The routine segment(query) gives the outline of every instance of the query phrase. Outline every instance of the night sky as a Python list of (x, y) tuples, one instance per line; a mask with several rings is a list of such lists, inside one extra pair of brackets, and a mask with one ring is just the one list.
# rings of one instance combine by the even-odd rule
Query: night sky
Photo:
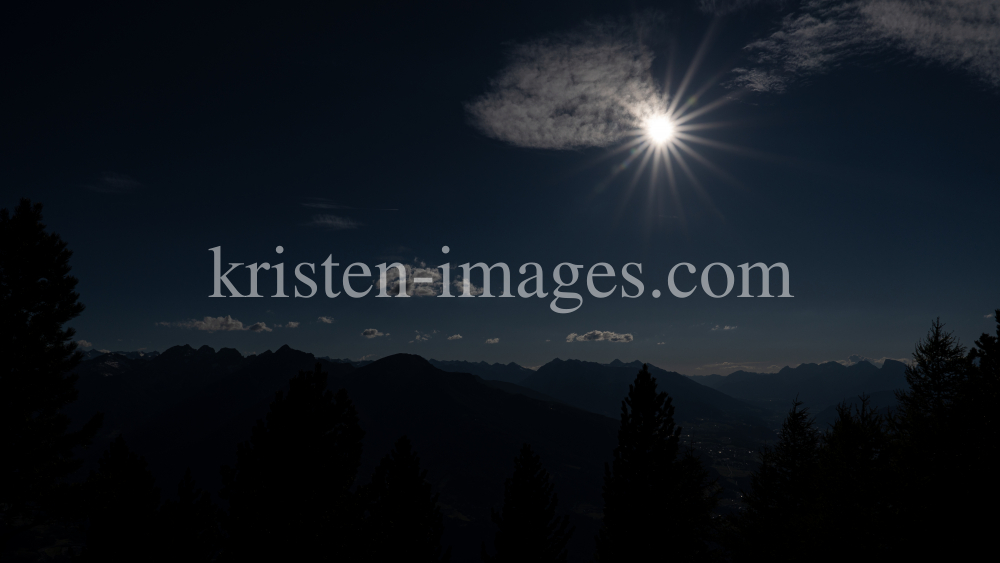
[[(1000, 150), (1000, 3), (930, 1), (916, 7), (888, 0), (854, 3), (737, 1), (668, 3), (574, 2), (290, 8), (257, 4), (226, 8), (133, 5), (120, 8), (33, 6), (3, 17), (2, 207), (12, 208), (21, 196), (43, 203), (46, 225), (68, 242), (85, 312), (72, 323), (87, 349), (162, 350), (177, 344), (235, 348), (246, 354), (288, 345), (321, 356), (358, 359), (407, 352), (430, 358), (540, 365), (554, 358), (642, 360), (687, 374), (769, 371), (806, 362), (906, 358), (937, 316), (967, 344), (996, 324), (988, 315), (1000, 305), (997, 221)], [(335, 292), (346, 264), (400, 262), (416, 267), (452, 263), (452, 284), (463, 262), (507, 263), (515, 296), (521, 263), (538, 262), (544, 269), (546, 298), (375, 298), (325, 297), (321, 263), (332, 254)], [(285, 264), (285, 292), (308, 291), (291, 273), (297, 263), (314, 263), (319, 290), (313, 298), (275, 298), (274, 271), (260, 271), (260, 299), (213, 298), (212, 248), (220, 246), (224, 262)], [(698, 139), (670, 147), (674, 176), (629, 151), (648, 146), (640, 108), (677, 100)], [(552, 312), (553, 268), (560, 263), (610, 263), (619, 275), (597, 283), (616, 292), (603, 300), (589, 294), (584, 278), (565, 290), (583, 294), (583, 306), (568, 315)], [(737, 275), (733, 293), (715, 300), (700, 289), (684, 300), (670, 295), (666, 273), (680, 261), (698, 267), (694, 276), (679, 268), (678, 285), (691, 289), (709, 263), (727, 263)], [(787, 263), (792, 298), (741, 298), (740, 263)], [(642, 296), (623, 299), (621, 267), (641, 262)], [(243, 294), (249, 290), (249, 272), (241, 267), (228, 277)], [(772, 295), (781, 292), (779, 271), (772, 269)], [(717, 268), (711, 279), (718, 293), (726, 282)]]

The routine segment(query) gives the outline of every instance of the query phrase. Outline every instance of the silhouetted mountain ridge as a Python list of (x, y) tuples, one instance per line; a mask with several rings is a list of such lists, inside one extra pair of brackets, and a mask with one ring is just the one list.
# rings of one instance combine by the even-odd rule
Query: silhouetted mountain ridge
[[(871, 394), (899, 389), (908, 389), (905, 377), (906, 364), (888, 358), (881, 369), (866, 361), (847, 366), (836, 362), (802, 364), (794, 368), (786, 366), (776, 373), (761, 373), (738, 371), (726, 376), (689, 376), (692, 380), (741, 400), (761, 404), (776, 403), (773, 408), (784, 411), (796, 396), (815, 412), (837, 404), (846, 399), (851, 399), (863, 393)], [(878, 406), (891, 406), (872, 403)]]

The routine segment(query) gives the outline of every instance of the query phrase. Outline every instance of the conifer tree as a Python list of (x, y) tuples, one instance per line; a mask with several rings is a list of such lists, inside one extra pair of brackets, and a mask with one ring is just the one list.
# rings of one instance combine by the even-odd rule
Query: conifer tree
[(945, 333), (942, 322), (935, 320), (926, 338), (917, 345), (906, 374), (910, 390), (898, 393), (899, 411), (891, 422), (897, 449), (895, 462), (896, 478), (901, 485), (897, 500), (900, 525), (905, 534), (900, 552), (904, 555), (927, 555), (935, 557), (960, 557), (988, 534), (978, 513), (998, 496), (989, 487), (982, 493), (968, 494), (969, 478), (991, 462), (997, 450), (995, 417), (996, 403), (996, 339), (984, 333), (969, 354), (951, 333)]
[(178, 496), (176, 500), (169, 500), (164, 503), (160, 511), (160, 526), (156, 548), (158, 561), (169, 562), (211, 562), (217, 556), (222, 544), (222, 536), (220, 526), (220, 512), (217, 506), (212, 502), (209, 494), (197, 487), (189, 468), (178, 485)]
[(861, 396), (859, 404), (852, 409), (846, 402), (837, 407), (838, 417), (831, 428), (821, 438), (814, 489), (817, 493), (817, 500), (806, 519), (815, 524), (809, 535), (818, 539), (815, 547), (832, 556), (848, 557), (862, 550), (867, 554), (889, 556), (898, 532), (893, 506), (896, 483), (891, 473), (891, 441), (885, 419), (871, 406), (869, 396)]
[(643, 561), (655, 557), (669, 557), (689, 561), (706, 557), (712, 527), (711, 512), (716, 500), (714, 495), (708, 493), (707, 472), (691, 451), (679, 457), (681, 428), (674, 425), (672, 399), (664, 392), (657, 393), (655, 379), (644, 364), (622, 405), (621, 423), (612, 465), (606, 465), (603, 495), (605, 504), (603, 524), (598, 536), (596, 558), (601, 563)]
[(796, 400), (783, 423), (778, 440), (774, 447), (763, 447), (760, 452), (761, 466), (751, 474), (751, 489), (743, 493), (743, 510), (734, 518), (732, 534), (726, 543), (736, 561), (745, 561), (765, 559), (782, 561), (799, 560), (804, 550), (814, 544), (815, 538), (810, 531), (815, 529), (813, 518), (816, 501), (816, 476), (818, 465), (819, 432), (800, 401)]
[(505, 481), (503, 505), (501, 511), (491, 510), (493, 521), (497, 527), (494, 543), (496, 554), (492, 556), (487, 555), (484, 543), (482, 550), (482, 559), (489, 563), (540, 563), (567, 562), (566, 546), (574, 530), (568, 527), (569, 516), (556, 516), (558, 500), (548, 473), (541, 464), (540, 457), (534, 453), (528, 444), (524, 444), (515, 462), (514, 474)]
[(405, 561), (417, 563), (448, 561), (450, 557), (450, 548), (442, 554), (441, 538), (443, 531), (442, 514), (437, 504), (438, 494), (432, 494), (431, 484), (426, 480), (426, 470), (420, 470), (420, 460), (407, 437), (403, 436), (397, 440), (392, 451), (384, 457), (374, 471), (371, 482), (362, 493), (367, 511), (365, 522), (365, 536), (368, 549), (368, 561)]
[(290, 380), (288, 394), (278, 391), (265, 420), (257, 420), (250, 441), (238, 446), (236, 467), (223, 469), (224, 486), (221, 496), (231, 504), (226, 526), (230, 538), (222, 556), (228, 561), (317, 559), (321, 553), (347, 561), (356, 550), (360, 508), (352, 488), (360, 462), (363, 432), (359, 425), (357, 413), (344, 389), (335, 394), (325, 389), (327, 377), (318, 364), (313, 372), (302, 372)]
[(87, 481), (89, 521), (86, 544), (81, 555), (85, 562), (121, 562), (154, 559), (159, 547), (157, 533), (159, 524), (157, 511), (160, 503), (160, 491), (154, 484), (154, 479), (143, 458), (130, 450), (120, 434), (103, 454), (96, 471), (92, 471)]
[(75, 447), (88, 444), (101, 424), (101, 415), (95, 415), (78, 431), (68, 432), (70, 421), (60, 410), (76, 398), (76, 376), (68, 374), (82, 358), (73, 340), (74, 328), (64, 328), (64, 324), (79, 315), (84, 309), (75, 290), (77, 279), (69, 275), (71, 253), (58, 235), (47, 232), (42, 220), (41, 205), (22, 198), (12, 214), (6, 209), (0, 210), (0, 317), (4, 325), (0, 342), (0, 447), (5, 462), (0, 463), (0, 529), (39, 516), (39, 508), (50, 509), (64, 495), (54, 495), (58, 483), (82, 464), (72, 455)]
[(909, 390), (896, 392), (899, 403), (900, 430), (910, 433), (939, 432), (944, 428), (950, 415), (954, 412), (950, 407), (964, 387), (968, 378), (971, 363), (965, 349), (952, 334), (944, 331), (944, 326), (939, 320), (935, 320), (926, 338), (916, 346), (911, 364), (907, 367), (906, 374)]

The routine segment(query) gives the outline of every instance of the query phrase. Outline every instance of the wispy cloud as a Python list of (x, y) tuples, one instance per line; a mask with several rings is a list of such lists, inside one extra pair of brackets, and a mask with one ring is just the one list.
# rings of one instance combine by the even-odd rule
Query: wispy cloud
[(988, 318), (994, 318), (994, 313), (989, 313), (991, 314), (984, 315), (984, 318), (990, 319)]
[(326, 316), (322, 316), (318, 317), (317, 322), (327, 324), (331, 324), (334, 322), (334, 318)]
[(92, 190), (100, 193), (115, 194), (121, 194), (133, 192), (141, 188), (142, 184), (130, 177), (125, 175), (111, 172), (104, 174), (96, 183), (85, 186)]
[(176, 322), (158, 322), (157, 325), (163, 326), (192, 329), (209, 332), (226, 331), (272, 332), (272, 329), (266, 326), (265, 322), (258, 322), (244, 327), (242, 322), (228, 315), (224, 317), (211, 317), (207, 316), (201, 320), (192, 320)]
[[(901, 0), (869, 0), (844, 2), (837, 0), (803, 0), (783, 18), (777, 30), (745, 46), (752, 65), (734, 69), (735, 77), (729, 85), (762, 92), (781, 93), (796, 80), (827, 72), (854, 57), (879, 52), (892, 52), (967, 72), (993, 88), (1000, 86), (1000, 0), (930, 0), (919, 2), (908, 2)], [(718, 13), (726, 13), (755, 3), (734, 1), (730, 2), (702, 2), (702, 6), (719, 4)]]
[(77, 341), (76, 342), (76, 343), (79, 347), (84, 348), (90, 348), (94, 345), (90, 342), (82, 339)]
[(552, 149), (565, 149), (611, 145), (641, 125), (644, 119), (661, 108), (659, 93), (650, 73), (653, 56), (639, 39), (661, 23), (662, 17), (655, 14), (646, 14), (634, 20), (611, 20), (587, 23), (574, 30), (514, 45), (510, 50), (508, 64), (491, 82), (487, 92), (466, 105), (466, 110), (474, 125), (488, 136), (521, 147)]
[(370, 328), (365, 330), (360, 334), (364, 337), (370, 339), (383, 336), (387, 336), (389, 334), (382, 333), (376, 329)]
[(620, 343), (626, 343), (631, 342), (635, 339), (631, 333), (627, 333), (621, 334), (610, 331), (605, 331), (593, 330), (583, 334), (571, 333), (566, 338), (566, 342), (604, 341)]
[(313, 216), (309, 224), (315, 226), (327, 228), (333, 230), (340, 230), (353, 229), (361, 226), (361, 223), (351, 219), (329, 214), (319, 214)]
[(734, 325), (733, 326), (729, 325), (716, 325), (711, 328), (712, 331), (720, 331), (718, 330), (727, 331), (736, 330), (738, 327)]
[(490, 338), (485, 341), (486, 344), (495, 344), (499, 343), (499, 339), (500, 340), (497, 336), (497, 338)]
[(456, 334), (448, 337), (447, 336), (447, 340), (451, 341), (463, 339), (462, 335), (458, 334)]

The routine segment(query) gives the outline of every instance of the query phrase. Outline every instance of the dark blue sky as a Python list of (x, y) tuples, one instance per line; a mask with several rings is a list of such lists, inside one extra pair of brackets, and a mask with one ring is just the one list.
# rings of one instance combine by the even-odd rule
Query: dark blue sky
[[(746, 1), (715, 6), (744, 7), (715, 17), (692, 1), (655, 13), (644, 3), (567, 3), (544, 6), (532, 3), (479, 6), (291, 10), (259, 7), (208, 11), (173, 7), (25, 12), (4, 19), (3, 207), (12, 207), (21, 195), (43, 203), (47, 225), (69, 242), (85, 312), (72, 325), (96, 349), (162, 350), (179, 342), (259, 352), (285, 344), (321, 355), (355, 358), (410, 351), (427, 357), (539, 365), (557, 356), (603, 361), (640, 359), (685, 373), (727, 373), (740, 366), (754, 370), (850, 357), (906, 358), (937, 315), (967, 343), (995, 324), (988, 316), (1000, 303), (997, 237), (1000, 71), (974, 49), (956, 60), (953, 50), (994, 40), (957, 33), (931, 46), (893, 27), (893, 14), (834, 15)], [(700, 155), (736, 181), (729, 181), (688, 157), (701, 190), (681, 173), (674, 193), (663, 174), (651, 184), (648, 167), (632, 186), (634, 166), (612, 176), (625, 157), (620, 145), (538, 149), (485, 130), (466, 108), (497, 87), (496, 79), (515, 66), (518, 46), (541, 45), (547, 55), (594, 31), (586, 22), (645, 30), (620, 39), (652, 57), (649, 82), (662, 90), (671, 56), (675, 89), (710, 30), (691, 88), (706, 88), (693, 107), (728, 101), (692, 122), (717, 124), (697, 134), (742, 150), (697, 146)], [(340, 262), (420, 264), (505, 261), (514, 272), (526, 261), (543, 265), (549, 293), (555, 264), (642, 263), (643, 296), (633, 299), (588, 296), (584, 279), (568, 290), (585, 293), (582, 308), (570, 314), (554, 314), (547, 299), (334, 298), (289, 299), (212, 299), (212, 248), (220, 245), (226, 262), (285, 262), (287, 293), (292, 294), (295, 263)], [(737, 288), (726, 298), (671, 297), (666, 274), (677, 262), (729, 264), (737, 273)], [(741, 299), (738, 263), (787, 263), (794, 298)], [(247, 326), (263, 321), (271, 331), (203, 331), (190, 321), (228, 316)], [(565, 340), (594, 330), (633, 335), (630, 342)], [(805, 27), (806, 16), (827, 20), (837, 32), (836, 43)], [(273, 273), (261, 272), (261, 294), (273, 294)], [(343, 228), (314, 224), (318, 215), (334, 216)], [(229, 276), (242, 291), (248, 288), (246, 272)], [(572, 50), (559, 64), (586, 65)], [(388, 335), (363, 338), (370, 327)]]

